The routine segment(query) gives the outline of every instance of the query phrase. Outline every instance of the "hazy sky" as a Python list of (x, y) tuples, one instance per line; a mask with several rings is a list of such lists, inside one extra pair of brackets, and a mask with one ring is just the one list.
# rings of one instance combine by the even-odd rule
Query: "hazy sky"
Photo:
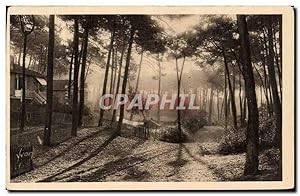
[[(157, 17), (153, 17), (165, 30), (166, 33), (173, 35), (181, 33), (190, 29), (199, 22), (201, 16), (197, 15), (189, 15), (191, 16), (186, 16), (179, 19), (171, 19), (167, 17), (161, 16)], [(141, 72), (140, 89), (151, 86), (156, 88), (158, 81), (156, 80), (151, 79), (155, 74), (154, 69), (157, 69), (156, 61), (150, 56), (144, 55)], [(104, 73), (104, 69), (102, 69), (98, 66), (95, 65), (91, 65), (92, 72), (88, 76), (87, 81), (89, 88), (91, 97), (98, 97), (92, 94), (100, 94), (102, 87)], [(166, 82), (166, 79), (170, 80), (171, 75), (176, 79), (175, 60), (167, 60), (165, 57), (162, 63), (161, 61), (162, 72), (170, 76), (168, 77), (162, 77), (162, 83)], [(59, 35), (63, 40), (72, 39), (73, 37), (72, 33), (67, 29), (66, 23), (61, 20), (60, 18), (56, 17), (56, 24), (61, 31), (60, 31)], [(200, 68), (195, 65), (190, 59), (186, 59), (184, 73), (190, 72), (192, 70), (199, 70)], [(140, 59), (140, 55), (133, 49), (132, 55), (136, 63), (139, 63)], [(191, 80), (191, 78), (183, 78), (183, 80)], [(135, 87), (135, 82), (131, 84)], [(181, 61), (178, 62), (181, 64)]]

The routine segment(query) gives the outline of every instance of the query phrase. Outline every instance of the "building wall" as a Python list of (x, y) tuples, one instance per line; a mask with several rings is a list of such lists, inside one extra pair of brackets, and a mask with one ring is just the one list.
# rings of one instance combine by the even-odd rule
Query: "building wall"
[(55, 100), (56, 101), (60, 103), (61, 104), (65, 104), (66, 100), (65, 102), (65, 91), (53, 91), (53, 96)]
[(16, 86), (15, 81), (16, 75), (14, 74), (10, 74), (10, 96), (14, 96), (14, 91)]
[[(41, 84), (37, 81), (35, 77), (30, 76), (26, 76), (26, 79), (25, 84), (26, 90), (38, 92), (41, 90), (42, 90), (42, 88)], [(17, 75), (18, 74), (12, 73), (10, 75), (10, 96), (14, 96), (15, 95), (15, 91), (17, 86), (16, 83), (16, 79)], [(21, 79), (20, 77), (20, 82), (22, 82)]]
[(35, 78), (35, 77), (28, 76), (30, 77), (26, 77), (26, 90), (34, 91), (38, 92), (38, 87), (39, 83), (38, 82)]

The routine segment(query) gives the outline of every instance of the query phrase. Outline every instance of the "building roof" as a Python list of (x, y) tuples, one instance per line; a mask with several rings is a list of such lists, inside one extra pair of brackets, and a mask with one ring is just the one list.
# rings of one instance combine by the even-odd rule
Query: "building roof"
[[(29, 68), (25, 68), (25, 75), (30, 76), (41, 78), (45, 78), (45, 76), (40, 73), (33, 70), (27, 69)], [(22, 66), (16, 65), (18, 64), (14, 64), (14, 67), (13, 65), (11, 70), (10, 68), (10, 71), (11, 73), (22, 74)]]
[(66, 86), (68, 86), (69, 81), (67, 80), (53, 80), (53, 91), (64, 91), (66, 90)]
[(43, 86), (47, 86), (47, 81), (45, 79), (41, 78), (38, 78), (37, 76), (36, 80)]

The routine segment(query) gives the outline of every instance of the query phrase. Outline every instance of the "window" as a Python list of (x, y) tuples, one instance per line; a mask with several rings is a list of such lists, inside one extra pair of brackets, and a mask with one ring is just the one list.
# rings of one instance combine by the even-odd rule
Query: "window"
[(23, 85), (22, 82), (22, 78), (23, 78), (21, 74), (16, 74), (15, 79), (15, 89), (17, 90), (21, 90)]

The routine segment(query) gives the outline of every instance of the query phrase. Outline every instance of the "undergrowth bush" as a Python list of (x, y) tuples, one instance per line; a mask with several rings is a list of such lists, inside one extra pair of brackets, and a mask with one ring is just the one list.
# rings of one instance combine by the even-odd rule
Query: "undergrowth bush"
[(188, 138), (188, 134), (183, 128), (181, 135), (181, 142), (180, 139), (179, 134), (177, 126), (167, 126), (163, 128), (162, 128), (161, 132), (163, 133), (159, 136), (158, 140), (173, 143), (186, 142)]
[(261, 107), (259, 111), (260, 112), (259, 125), (259, 140), (260, 148), (267, 148), (275, 146), (275, 141), (276, 129), (275, 120), (273, 116), (270, 116), (268, 115), (266, 107)]
[(183, 111), (182, 114), (182, 123), (184, 128), (188, 131), (192, 133), (196, 132), (197, 131), (201, 128), (203, 128), (206, 124), (207, 126), (207, 115), (206, 111), (202, 110), (189, 110), (187, 111)]
[[(219, 144), (219, 148), (218, 150), (220, 154), (228, 154), (241, 153), (246, 151), (246, 132), (247, 128), (241, 128), (235, 129), (232, 127), (228, 127), (224, 132), (224, 134)], [(276, 132), (275, 121), (273, 117), (269, 116), (268, 112), (267, 111), (265, 106), (259, 108), (259, 149), (265, 149), (270, 148), (275, 146), (275, 144), (274, 140)]]

